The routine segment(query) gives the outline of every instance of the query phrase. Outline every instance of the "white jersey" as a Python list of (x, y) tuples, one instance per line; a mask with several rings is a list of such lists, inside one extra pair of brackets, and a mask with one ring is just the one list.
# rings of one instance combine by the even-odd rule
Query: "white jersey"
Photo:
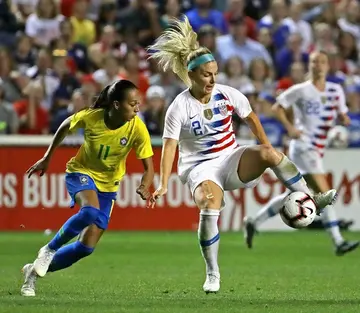
[(316, 150), (322, 158), (327, 142), (327, 133), (335, 124), (336, 119), (339, 113), (348, 113), (343, 88), (338, 84), (327, 81), (324, 92), (319, 91), (310, 81), (294, 85), (278, 96), (277, 101), (280, 105), (286, 109), (292, 107), (294, 114), (294, 126), (302, 132), (301, 138), (292, 140), (291, 144), (302, 150), (311, 149)]
[(241, 118), (245, 118), (250, 114), (252, 110), (246, 97), (239, 91), (231, 87), (219, 84), (215, 84), (210, 101), (206, 104), (202, 104), (191, 95), (188, 89), (178, 95), (168, 109), (165, 119), (163, 138), (171, 138), (179, 141), (179, 150), (178, 173), (183, 183), (185, 183), (189, 172), (196, 166), (205, 161), (214, 159), (224, 155), (228, 155), (238, 146), (236, 140), (232, 125), (232, 116), (234, 111)]

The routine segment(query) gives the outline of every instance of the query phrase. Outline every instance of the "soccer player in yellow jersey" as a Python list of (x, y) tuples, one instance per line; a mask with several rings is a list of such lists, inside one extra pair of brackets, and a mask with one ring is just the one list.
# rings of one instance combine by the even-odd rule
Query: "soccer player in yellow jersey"
[[(35, 282), (38, 277), (43, 277), (48, 271), (52, 272), (66, 268), (83, 258), (91, 254), (107, 227), (116, 197), (116, 192), (120, 182), (126, 171), (125, 164), (127, 156), (133, 147), (138, 158), (142, 160), (144, 171), (141, 183), (136, 192), (145, 200), (150, 197), (149, 188), (153, 181), (154, 173), (152, 157), (153, 153), (149, 134), (145, 125), (137, 115), (139, 108), (139, 94), (136, 86), (128, 80), (115, 81), (104, 89), (92, 107), (81, 111), (71, 116), (62, 123), (55, 135), (52, 142), (44, 156), (27, 171), (29, 177), (36, 172), (40, 172), (40, 176), (45, 173), (53, 153), (63, 140), (67, 134), (75, 131), (80, 128), (84, 129), (84, 142), (76, 155), (67, 163), (65, 180), (67, 189), (71, 197), (71, 208), (76, 202), (80, 208), (77, 214), (68, 219), (51, 241), (39, 250), (38, 256), (32, 264), (26, 264), (23, 268), (25, 280), (20, 292), (24, 296), (35, 296)], [(65, 245), (73, 238), (80, 234), (79, 238), (76, 242)]]

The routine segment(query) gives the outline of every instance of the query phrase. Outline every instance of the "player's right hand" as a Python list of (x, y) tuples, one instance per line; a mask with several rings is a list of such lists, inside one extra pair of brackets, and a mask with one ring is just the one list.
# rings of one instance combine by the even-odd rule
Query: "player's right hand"
[(149, 200), (149, 205), (147, 206), (153, 209), (156, 203), (156, 202), (159, 198), (167, 193), (167, 190), (168, 189), (161, 186), (157, 188), (157, 189), (152, 195)]
[(40, 172), (40, 176), (43, 176), (44, 174), (47, 170), (49, 163), (49, 159), (48, 159), (44, 157), (43, 158), (39, 160), (26, 171), (27, 174), (29, 179), (31, 177), (33, 173)]
[(301, 131), (295, 128), (293, 128), (289, 130), (288, 133), (289, 137), (291, 137), (293, 139), (299, 139), (301, 137), (302, 133)]

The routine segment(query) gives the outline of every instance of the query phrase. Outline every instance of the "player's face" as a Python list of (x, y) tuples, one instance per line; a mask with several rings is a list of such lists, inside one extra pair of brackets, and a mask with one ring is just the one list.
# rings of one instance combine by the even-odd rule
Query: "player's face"
[(310, 55), (309, 71), (314, 78), (325, 78), (328, 72), (329, 68), (329, 62), (328, 58), (325, 54), (317, 52), (316, 52)]
[(194, 88), (200, 91), (204, 94), (211, 94), (212, 90), (213, 90), (216, 79), (216, 77), (218, 73), (218, 67), (216, 62), (212, 61), (204, 64), (200, 66), (195, 71), (191, 72), (189, 72), (189, 76), (192, 82), (192, 88)]
[(139, 93), (137, 89), (132, 89), (127, 91), (127, 96), (124, 102), (123, 103), (119, 103), (119, 105), (115, 105), (116, 110), (120, 113), (119, 114), (123, 120), (128, 121), (132, 120), (137, 114), (139, 111), (140, 97)]

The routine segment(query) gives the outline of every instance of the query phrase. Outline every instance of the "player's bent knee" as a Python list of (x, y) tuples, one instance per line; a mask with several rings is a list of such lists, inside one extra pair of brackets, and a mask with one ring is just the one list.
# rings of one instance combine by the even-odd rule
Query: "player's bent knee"
[(99, 228), (103, 230), (106, 230), (108, 226), (109, 221), (109, 217), (108, 215), (101, 211), (99, 211), (97, 218), (94, 222), (95, 225)]
[(81, 208), (78, 214), (80, 215), (82, 220), (86, 221), (89, 225), (95, 223), (95, 222), (98, 218), (98, 217), (101, 212), (100, 210), (94, 207), (90, 206), (85, 206)]
[(80, 241), (77, 241), (75, 244), (75, 249), (77, 253), (77, 255), (81, 257), (82, 258), (86, 257), (93, 253), (95, 249), (94, 247), (90, 247), (84, 244)]
[(281, 161), (282, 155), (282, 154), (275, 149), (269, 144), (263, 144), (265, 145), (260, 145), (259, 150), (260, 158), (263, 163), (264, 161), (264, 164), (270, 167), (275, 166)]
[(200, 210), (205, 210), (212, 209), (210, 210), (219, 209), (219, 207), (218, 203), (222, 201), (217, 200), (216, 197), (212, 189), (210, 184), (207, 182), (203, 182), (198, 188), (195, 193), (195, 201)]

